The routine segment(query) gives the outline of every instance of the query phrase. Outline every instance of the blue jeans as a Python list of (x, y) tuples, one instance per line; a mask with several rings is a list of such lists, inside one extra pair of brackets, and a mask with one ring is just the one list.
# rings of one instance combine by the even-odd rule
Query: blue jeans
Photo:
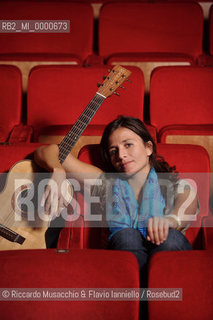
[(136, 257), (138, 261), (140, 270), (141, 284), (143, 287), (147, 287), (147, 265), (151, 256), (156, 252), (165, 251), (190, 250), (193, 249), (185, 236), (180, 232), (174, 229), (170, 228), (167, 239), (160, 245), (156, 245), (149, 241), (145, 239), (139, 231), (139, 230), (131, 228), (125, 228), (115, 233), (109, 241), (108, 248), (114, 250), (120, 250), (129, 251), (133, 253)]

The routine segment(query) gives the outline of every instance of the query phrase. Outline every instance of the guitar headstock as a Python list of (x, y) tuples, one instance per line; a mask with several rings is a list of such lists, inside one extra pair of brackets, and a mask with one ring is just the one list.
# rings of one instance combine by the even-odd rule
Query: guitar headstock
[(100, 84), (100, 87), (98, 91), (97, 92), (101, 94), (107, 98), (108, 97), (115, 93), (116, 89), (120, 87), (122, 83), (126, 81), (131, 74), (132, 73), (128, 70), (122, 67), (123, 66), (116, 65), (110, 72), (106, 77), (102, 84)]

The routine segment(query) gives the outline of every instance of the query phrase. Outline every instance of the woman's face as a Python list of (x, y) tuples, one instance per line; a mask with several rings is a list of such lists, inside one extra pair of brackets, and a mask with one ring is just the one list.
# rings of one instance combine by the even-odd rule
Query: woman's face
[(152, 143), (150, 142), (144, 143), (140, 136), (139, 136), (131, 130), (125, 127), (121, 127), (117, 129), (110, 135), (109, 140), (108, 149), (110, 157), (111, 162), (116, 171), (125, 173), (128, 175), (132, 175), (139, 172), (148, 173), (150, 169), (149, 157), (152, 153)]

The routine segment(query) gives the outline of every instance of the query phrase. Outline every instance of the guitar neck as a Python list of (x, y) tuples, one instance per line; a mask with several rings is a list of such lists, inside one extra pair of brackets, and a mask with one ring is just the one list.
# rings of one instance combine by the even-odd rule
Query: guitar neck
[(76, 122), (68, 133), (63, 139), (59, 145), (59, 159), (60, 163), (63, 163), (70, 152), (92, 119), (93, 117), (96, 113), (105, 99), (106, 97), (102, 95), (97, 92), (90, 102), (86, 108), (82, 113)]

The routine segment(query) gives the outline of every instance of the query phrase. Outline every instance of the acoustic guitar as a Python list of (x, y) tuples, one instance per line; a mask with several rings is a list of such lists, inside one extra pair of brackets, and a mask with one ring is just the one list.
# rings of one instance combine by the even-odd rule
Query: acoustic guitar
[[(45, 248), (45, 233), (51, 221), (50, 217), (40, 210), (38, 205), (40, 199), (37, 198), (33, 200), (37, 205), (33, 205), (32, 208), (23, 204), (23, 199), (30, 198), (30, 193), (34, 194), (40, 178), (43, 174), (38, 173), (40, 169), (32, 160), (23, 160), (15, 164), (10, 170), (8, 174), (4, 189), (0, 195), (0, 250), (32, 249), (41, 248)], [(117, 64), (104, 79), (103, 83), (99, 84), (99, 88), (94, 96), (71, 129), (63, 139), (59, 145), (59, 159), (62, 164), (83, 132), (106, 98), (117, 92), (116, 89), (120, 87), (123, 82), (127, 80), (131, 73), (130, 71)], [(67, 178), (67, 190), (66, 200), (70, 203), (72, 199), (73, 193)]]

